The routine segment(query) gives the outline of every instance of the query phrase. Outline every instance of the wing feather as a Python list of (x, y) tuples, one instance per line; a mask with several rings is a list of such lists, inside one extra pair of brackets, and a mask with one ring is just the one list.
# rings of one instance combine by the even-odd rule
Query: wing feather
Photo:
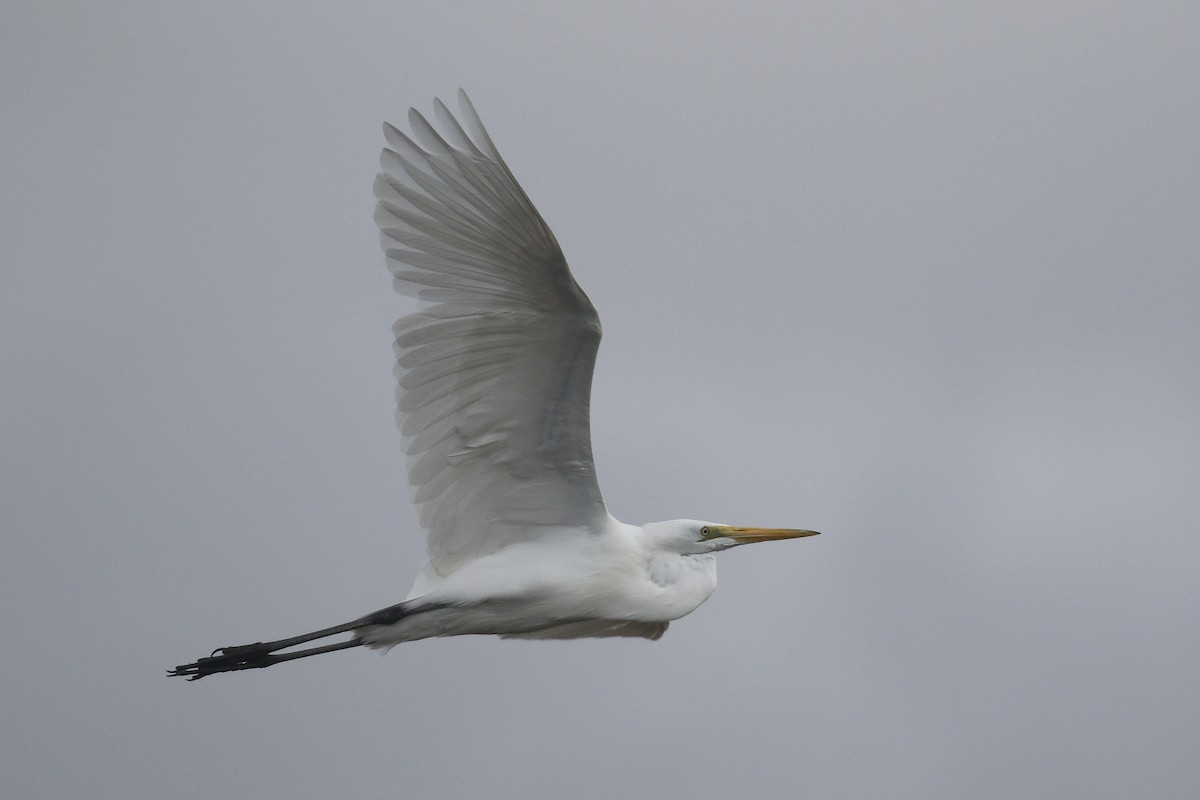
[(595, 476), (590, 443), (589, 400), (592, 372), (601, 332), (596, 310), (575, 282), (555, 238), (509, 170), (464, 93), (460, 92), (461, 120), (435, 100), (436, 127), (416, 109), (408, 114), (412, 137), (385, 124), (386, 141), (375, 189), (381, 243), (398, 292), (420, 299), (420, 309), (395, 325), (398, 423), (405, 440), (410, 486), (428, 537), (429, 562), (413, 590), (419, 594), (469, 561), (553, 529), (599, 530), (608, 517)]

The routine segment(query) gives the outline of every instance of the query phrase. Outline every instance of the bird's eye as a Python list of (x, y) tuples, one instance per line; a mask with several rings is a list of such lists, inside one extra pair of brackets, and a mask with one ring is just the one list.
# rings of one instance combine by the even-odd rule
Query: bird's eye
[(711, 535), (711, 529), (707, 526), (703, 526), (700, 531), (702, 536), (707, 537)]

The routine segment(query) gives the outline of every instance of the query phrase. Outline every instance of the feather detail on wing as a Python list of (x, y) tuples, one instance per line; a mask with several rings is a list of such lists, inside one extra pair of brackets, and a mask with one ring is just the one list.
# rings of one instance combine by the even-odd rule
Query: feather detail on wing
[(408, 115), (415, 139), (388, 125), (375, 191), (378, 202), (375, 218), (397, 291), (423, 300), (421, 310), (399, 320), (395, 327), (398, 422), (405, 439), (410, 483), (428, 539), (429, 563), (413, 590), (417, 595), (464, 564), (514, 542), (534, 539), (547, 529), (565, 526), (597, 531), (607, 517), (594, 471), (590, 442), (589, 401), (592, 372), (601, 332), (595, 309), (574, 280), (554, 236), (505, 165), (465, 94), (459, 91), (464, 126), (436, 100), (437, 130), (415, 109)]

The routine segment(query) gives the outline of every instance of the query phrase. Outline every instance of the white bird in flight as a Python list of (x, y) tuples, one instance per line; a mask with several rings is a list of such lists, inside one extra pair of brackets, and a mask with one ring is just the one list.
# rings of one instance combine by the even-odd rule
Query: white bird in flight
[[(685, 519), (632, 526), (609, 515), (597, 482), (590, 443), (589, 394), (601, 327), (595, 308), (573, 278), (556, 239), (502, 159), (465, 93), (459, 90), (462, 124), (436, 99), (437, 129), (415, 108), (408, 113), (414, 139), (385, 123), (387, 143), (374, 187), (383, 248), (398, 291), (421, 300), (421, 309), (395, 324), (398, 418), (408, 458), (408, 478), (428, 545), (428, 561), (405, 601), (340, 625), (281, 640), (221, 648), (168, 674), (197, 679), (213, 673), (256, 668), (357, 646), (383, 648), (427, 637), (494, 633), (504, 638), (557, 639), (620, 636), (659, 639), (672, 621), (690, 613), (709, 597), (717, 585), (714, 553), (741, 544), (814, 535), (815, 531), (744, 527)], [(300, 645), (348, 632), (351, 639), (294, 651)]]

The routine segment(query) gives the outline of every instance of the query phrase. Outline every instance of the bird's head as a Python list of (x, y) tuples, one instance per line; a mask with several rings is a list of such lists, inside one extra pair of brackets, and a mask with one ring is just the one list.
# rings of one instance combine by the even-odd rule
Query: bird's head
[(644, 530), (658, 541), (663, 548), (686, 555), (692, 555), (716, 552), (739, 545), (773, 540), (797, 538), (818, 535), (817, 531), (793, 529), (747, 527), (684, 519), (645, 525)]

